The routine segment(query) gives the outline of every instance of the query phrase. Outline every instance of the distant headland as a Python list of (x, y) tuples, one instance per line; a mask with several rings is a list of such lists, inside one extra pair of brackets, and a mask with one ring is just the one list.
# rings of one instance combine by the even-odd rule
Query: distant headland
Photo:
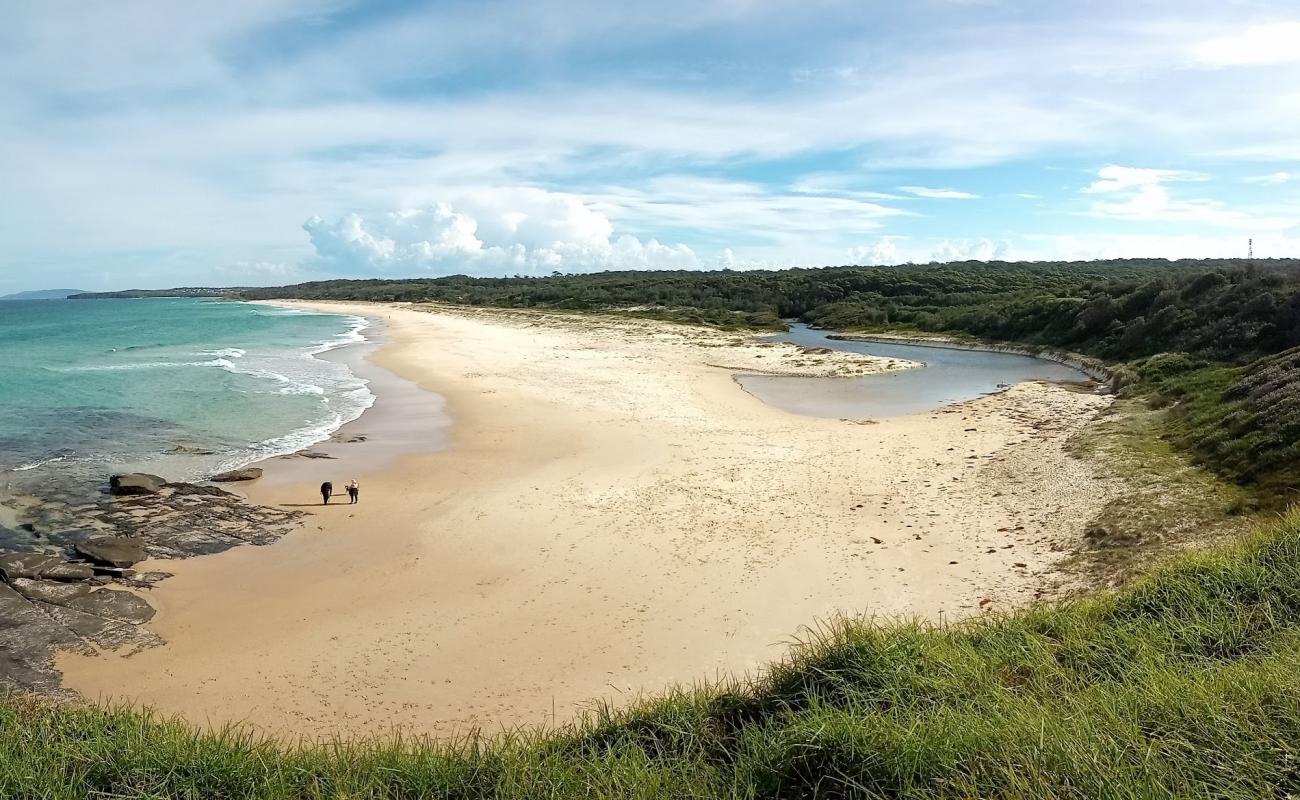
[(83, 294), (85, 290), (71, 289), (49, 289), (45, 290), (35, 290), (19, 292), (0, 296), (0, 301), (40, 300), (55, 299), (65, 299), (73, 295)]

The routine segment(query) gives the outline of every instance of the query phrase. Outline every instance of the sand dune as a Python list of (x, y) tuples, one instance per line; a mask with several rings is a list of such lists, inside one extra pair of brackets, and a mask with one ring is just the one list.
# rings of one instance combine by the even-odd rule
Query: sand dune
[[(624, 700), (665, 685), (751, 671), (778, 657), (800, 626), (839, 612), (956, 617), (1024, 601), (1053, 582), (1052, 566), (1108, 496), (1090, 465), (1067, 456), (1062, 445), (1108, 398), (1030, 383), (947, 411), (864, 423), (793, 416), (765, 405), (738, 388), (731, 375), (741, 369), (803, 374), (856, 374), (890, 367), (876, 360), (756, 344), (745, 337), (658, 323), (629, 323), (511, 312), (350, 305), (332, 307), (386, 320), (390, 342), (375, 358), (381, 365), (443, 395), (454, 424), (447, 450), (408, 454), (362, 478), (363, 503), (315, 510), (307, 527), (273, 545), (166, 565), (177, 574), (150, 595), (160, 614), (152, 625), (168, 644), (127, 658), (62, 655), (66, 684), (88, 696), (136, 700), (199, 722), (245, 721), (287, 735), (382, 733), (396, 727), (436, 735), (564, 720), (593, 698)], [(289, 479), (269, 480), (253, 496), (268, 503), (303, 503), (316, 491), (306, 465), (295, 463)], [(344, 454), (334, 474), (351, 474)]]

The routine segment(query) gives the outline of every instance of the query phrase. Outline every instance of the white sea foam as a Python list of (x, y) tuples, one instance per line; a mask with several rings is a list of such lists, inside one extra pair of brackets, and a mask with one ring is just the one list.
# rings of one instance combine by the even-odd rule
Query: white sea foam
[(51, 371), (67, 373), (130, 371), (185, 368), (190, 367), (212, 367), (229, 368), (233, 367), (233, 363), (225, 358), (217, 358), (209, 361), (195, 362), (161, 361), (157, 362), (140, 362), (120, 364), (85, 365), (70, 367), (46, 367)]
[(51, 457), (20, 465), (12, 468), (11, 472), (21, 472), (28, 471), (53, 463), (61, 462), (65, 460), (66, 456), (60, 455)]
[(370, 327), (370, 322), (366, 318), (357, 316), (348, 316), (347, 318), (352, 326), (349, 330), (328, 341), (309, 349), (305, 354), (311, 357), (349, 345), (362, 343), (368, 341), (362, 332)]
[(298, 383), (294, 383), (276, 390), (276, 394), (285, 395), (316, 395), (323, 396), (325, 393), (325, 388), (314, 384)]
[(227, 358), (242, 358), (247, 354), (247, 350), (240, 348), (223, 348), (214, 350), (200, 351), (197, 355)]
[[(218, 471), (236, 468), (268, 458), (295, 453), (326, 440), (338, 429), (361, 416), (376, 400), (366, 381), (356, 376), (344, 365), (319, 359), (320, 354), (347, 346), (367, 342), (364, 331), (370, 327), (370, 321), (361, 316), (347, 316), (350, 328), (331, 339), (301, 350), (298, 356), (318, 364), (318, 369), (311, 369), (309, 374), (289, 375), (273, 370), (260, 368), (253, 363), (229, 365), (228, 371), (283, 384), (273, 393), (281, 395), (316, 395), (329, 410), (327, 419), (311, 423), (282, 435), (268, 438), (251, 445), (248, 449), (230, 453), (219, 466)], [(276, 314), (300, 314), (318, 316), (341, 316), (333, 314), (294, 309), (275, 309)], [(330, 374), (341, 370), (344, 377), (330, 379)], [(247, 362), (255, 362), (254, 356), (249, 356)]]

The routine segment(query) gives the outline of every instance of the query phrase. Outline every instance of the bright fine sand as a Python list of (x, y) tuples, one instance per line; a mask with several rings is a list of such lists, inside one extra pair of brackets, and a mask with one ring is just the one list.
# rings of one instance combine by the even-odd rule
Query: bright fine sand
[[(443, 396), (452, 422), (445, 450), (401, 455), (373, 468), (349, 463), (345, 445), (335, 461), (278, 460), (249, 494), (260, 503), (311, 504), (321, 480), (361, 480), (362, 503), (308, 507), (305, 527), (266, 547), (241, 547), (215, 556), (150, 564), (176, 574), (149, 593), (159, 613), (150, 625), (167, 643), (127, 657), (60, 655), (66, 686), (92, 699), (131, 700), (208, 725), (236, 721), (292, 737), (408, 732), (441, 736), (566, 721), (596, 698), (621, 703), (668, 686), (751, 672), (780, 657), (801, 626), (841, 613), (954, 618), (1023, 603), (1054, 583), (1053, 568), (1106, 500), (1110, 483), (1064, 451), (1064, 440), (1110, 401), (1107, 397), (1030, 383), (941, 412), (874, 421), (819, 419), (782, 413), (745, 393), (731, 377), (737, 370), (849, 375), (888, 367), (864, 356), (809, 354), (740, 336), (669, 324), (499, 311), (331, 303), (327, 308), (376, 318), (387, 332), (374, 363)], [(365, 433), (368, 414), (350, 428)]]

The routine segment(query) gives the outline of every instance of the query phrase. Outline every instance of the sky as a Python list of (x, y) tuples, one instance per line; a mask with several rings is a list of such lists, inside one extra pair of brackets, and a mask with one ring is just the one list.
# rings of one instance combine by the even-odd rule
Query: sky
[(1300, 254), (1300, 0), (1088, 0), (913, 0), (907, 3), (825, 0), (657, 0), (653, 4), (579, 0), (405, 2), (401, 0), (233, 0), (199, 5), (158, 0), (0, 0), (0, 293), (27, 289), (263, 285), (336, 277), (540, 274), (626, 268), (760, 268), (992, 259), (1245, 256), (1249, 238), (1260, 258)]

